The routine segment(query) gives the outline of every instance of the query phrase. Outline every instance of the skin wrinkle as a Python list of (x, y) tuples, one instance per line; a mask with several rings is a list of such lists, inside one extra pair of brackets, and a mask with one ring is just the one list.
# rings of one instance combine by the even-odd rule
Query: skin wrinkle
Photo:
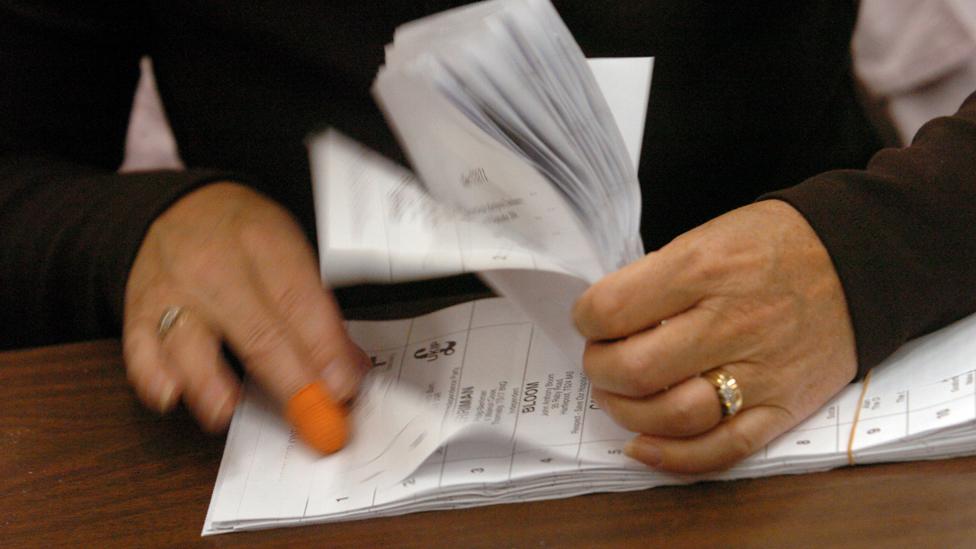
[[(643, 451), (651, 465), (663, 454), (663, 469), (689, 472), (725, 468), (801, 421), (853, 378), (856, 366), (852, 331), (840, 283), (822, 243), (795, 209), (779, 201), (766, 201), (735, 210), (685, 234), (653, 256), (647, 256), (620, 275), (607, 277), (582, 296), (575, 312), (581, 325), (585, 325), (605, 306), (625, 295), (634, 295), (616, 315), (629, 320), (618, 327), (630, 331), (626, 337), (590, 344), (583, 363), (595, 389), (610, 391), (603, 399), (612, 416), (628, 427), (649, 431), (631, 451), (639, 460)], [(660, 307), (639, 318), (632, 313), (671, 289), (666, 276), (661, 288), (646, 285), (639, 275), (658, 277), (671, 265), (680, 265), (689, 284), (683, 286), (696, 299), (693, 307), (671, 317), (664, 327), (646, 329), (640, 324), (659, 321)], [(702, 382), (693, 377), (720, 366), (736, 379), (743, 392), (744, 407), (737, 415), (715, 424), (709, 415), (718, 401), (713, 390), (697, 393), (689, 384)], [(615, 296), (601, 301), (601, 291)], [(669, 402), (670, 410), (661, 409), (661, 402)], [(680, 398), (666, 399), (680, 390)], [(681, 427), (671, 427), (673, 421), (684, 423)]]

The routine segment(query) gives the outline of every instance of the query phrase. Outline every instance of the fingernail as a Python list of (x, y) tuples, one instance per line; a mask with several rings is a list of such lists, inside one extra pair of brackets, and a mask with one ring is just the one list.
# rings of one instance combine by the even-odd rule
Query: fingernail
[(334, 398), (340, 401), (344, 401), (350, 399), (355, 393), (362, 375), (363, 370), (358, 366), (343, 359), (337, 358), (330, 362), (321, 372), (321, 376)]
[(357, 348), (358, 353), (359, 367), (360, 371), (364, 373), (368, 373), (372, 369), (373, 365), (372, 361), (370, 357), (366, 352), (362, 350)]
[(348, 437), (348, 430), (343, 409), (329, 394), (329, 389), (324, 383), (313, 382), (298, 391), (289, 401), (286, 407), (286, 416), (301, 438), (313, 448), (324, 454), (334, 453), (344, 446)]
[(176, 392), (176, 385), (170, 380), (165, 380), (159, 392), (159, 413), (165, 413), (172, 409), (175, 404)]
[(663, 462), (663, 456), (659, 447), (642, 437), (638, 436), (628, 442), (623, 449), (624, 454), (651, 467), (657, 467)]
[(217, 405), (212, 408), (208, 421), (207, 428), (211, 430), (217, 430), (223, 427), (227, 420), (228, 413), (227, 409), (233, 396), (230, 392), (223, 394)]

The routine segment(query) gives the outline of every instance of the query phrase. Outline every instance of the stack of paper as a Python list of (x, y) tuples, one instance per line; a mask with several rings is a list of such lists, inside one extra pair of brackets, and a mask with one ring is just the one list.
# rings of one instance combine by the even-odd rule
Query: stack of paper
[(655, 472), (623, 456), (622, 447), (633, 435), (614, 424), (590, 398), (590, 386), (580, 366), (582, 340), (569, 323), (569, 308), (582, 290), (601, 275), (640, 255), (637, 227), (639, 199), (634, 171), (650, 77), (650, 60), (603, 61), (592, 68), (601, 77), (602, 95), (571, 37), (546, 0), (502, 0), (460, 9), (399, 28), (375, 90), (425, 186), (408, 172), (331, 131), (310, 144), (323, 274), (331, 283), (388, 282), (476, 271), (506, 297), (467, 303), (413, 319), (348, 323), (350, 333), (376, 365), (349, 416), (354, 436), (348, 448), (323, 459), (303, 446), (277, 412), (257, 391), (249, 389), (235, 413), (204, 530), (204, 534), (516, 501), (563, 497), (597, 491), (623, 491), (710, 478), (725, 479), (820, 470), (850, 463), (940, 457), (976, 451), (976, 315), (905, 347), (864, 383), (851, 385), (809, 419), (730, 471), (705, 477), (682, 477)]
[[(429, 105), (436, 96), (424, 91), (413, 108), (402, 110), (411, 115), (423, 112), (410, 124), (401, 120), (400, 128), (411, 128), (415, 139), (426, 139), (417, 156), (437, 159), (422, 177), (428, 186), (458, 197), (451, 201), (434, 199), (411, 173), (331, 130), (310, 142), (314, 181), (321, 268), (325, 279), (335, 286), (366, 282), (390, 283), (470, 272), (477, 273), (501, 294), (508, 296), (563, 350), (567, 360), (579, 362), (584, 342), (570, 322), (570, 309), (582, 291), (605, 272), (575, 212), (570, 211), (551, 183), (537, 172), (532, 163), (490, 139), (449, 104)], [(596, 76), (611, 115), (619, 122), (629, 169), (634, 171), (639, 155), (653, 64), (650, 58), (591, 60), (588, 65)], [(639, 209), (637, 183), (633, 182), (632, 198)], [(446, 150), (438, 155), (428, 151), (437, 146)], [(640, 243), (636, 226), (631, 240)], [(405, 90), (398, 98), (401, 102), (408, 94)]]
[(577, 44), (548, 0), (498, 0), (465, 6), (398, 27), (373, 90), (426, 190), (437, 202), (454, 207), (465, 220), (482, 225), (483, 231), (511, 240), (513, 250), (539, 259), (534, 269), (489, 269), (478, 272), (499, 294), (507, 296), (575, 361), (581, 356), (582, 342), (569, 322), (571, 306), (588, 284), (644, 255), (639, 232), (641, 199), (635, 168), (605, 99)]
[(426, 187), (436, 199), (455, 206), (557, 260), (568, 270), (591, 281), (643, 255), (639, 234), (641, 196), (635, 171), (614, 118), (576, 42), (547, 0), (514, 0), (481, 3), (440, 14), (399, 27), (386, 53), (386, 65), (379, 71), (374, 92)]
[(972, 453), (976, 447), (976, 388), (973, 358), (976, 354), (976, 315), (910, 344), (874, 372), (861, 399), (863, 383), (852, 384), (810, 418), (728, 472), (706, 476), (683, 477), (652, 471), (622, 455), (622, 447), (633, 435), (616, 426), (589, 398), (589, 384), (579, 368), (560, 359), (560, 351), (505, 299), (497, 298), (459, 305), (419, 318), (378, 322), (350, 322), (350, 333), (377, 364), (351, 417), (355, 435), (350, 446), (335, 456), (321, 458), (301, 445), (276, 411), (256, 391), (249, 391), (234, 417), (203, 534), (398, 514), (426, 510), (562, 497), (600, 491), (622, 491), (708, 479), (728, 479), (822, 470), (848, 464), (849, 452), (857, 463), (933, 458)]

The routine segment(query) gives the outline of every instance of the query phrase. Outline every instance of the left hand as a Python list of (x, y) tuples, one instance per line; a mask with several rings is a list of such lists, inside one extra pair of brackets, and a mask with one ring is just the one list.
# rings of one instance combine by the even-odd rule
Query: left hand
[[(640, 433), (625, 449), (628, 455), (658, 469), (684, 474), (725, 469), (757, 451), (816, 411), (855, 377), (857, 363), (853, 330), (841, 285), (826, 249), (804, 218), (787, 203), (770, 199), (732, 211), (678, 237), (665, 247), (595, 283), (579, 300), (573, 313), (578, 328), (588, 340), (583, 365), (593, 387), (593, 397), (612, 418), (627, 429)], [(716, 389), (701, 374), (719, 367), (736, 379), (744, 398), (740, 412), (724, 420)]]

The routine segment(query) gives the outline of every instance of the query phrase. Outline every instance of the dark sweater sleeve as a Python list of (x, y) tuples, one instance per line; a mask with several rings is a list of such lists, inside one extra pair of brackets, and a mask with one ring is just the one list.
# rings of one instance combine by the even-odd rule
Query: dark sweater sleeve
[(812, 225), (829, 252), (844, 288), (855, 333), (860, 375), (880, 362), (906, 341), (936, 329), (976, 311), (976, 93), (972, 94), (954, 116), (935, 119), (921, 128), (910, 147), (882, 150), (873, 157), (865, 171), (841, 170), (817, 175), (796, 186), (763, 196), (785, 200), (799, 210)]
[(0, 250), (0, 349), (116, 335), (119, 328), (128, 271), (150, 222), (181, 195), (205, 183), (226, 177), (216, 171), (198, 170), (118, 175), (115, 171), (120, 162), (144, 33), (133, 7), (140, 3), (85, 2), (72, 3), (0, 1)]

